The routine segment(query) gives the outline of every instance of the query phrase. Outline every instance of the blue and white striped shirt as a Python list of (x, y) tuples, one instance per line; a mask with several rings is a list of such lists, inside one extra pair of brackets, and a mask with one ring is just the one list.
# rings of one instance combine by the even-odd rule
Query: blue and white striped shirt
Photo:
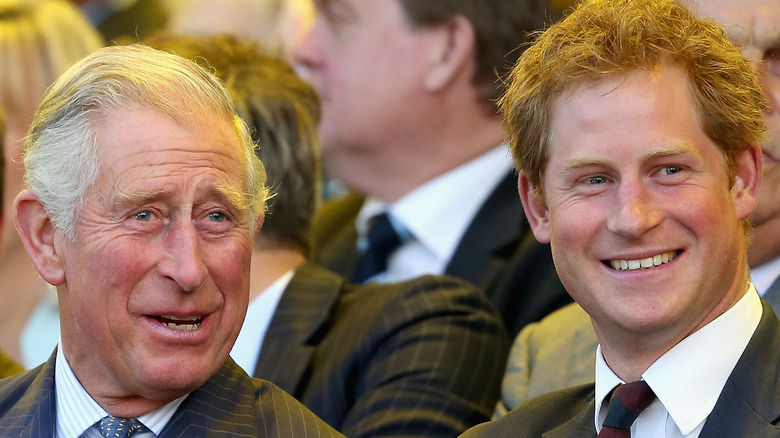
[[(105, 416), (109, 415), (86, 391), (77, 379), (64, 355), (61, 340), (58, 346), (55, 368), (56, 418), (56, 438), (102, 438), (97, 428), (96, 423)], [(137, 418), (149, 431), (135, 433), (134, 438), (150, 438), (157, 437), (173, 416), (175, 412), (187, 396), (185, 395), (157, 409)]]

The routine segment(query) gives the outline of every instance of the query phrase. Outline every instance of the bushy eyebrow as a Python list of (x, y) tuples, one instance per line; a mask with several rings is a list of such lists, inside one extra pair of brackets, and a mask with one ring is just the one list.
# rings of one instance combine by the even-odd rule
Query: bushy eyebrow
[[(657, 158), (678, 156), (686, 154), (692, 154), (701, 158), (701, 152), (688, 142), (680, 142), (670, 146), (663, 146), (652, 150), (642, 157), (642, 161), (649, 161)], [(575, 157), (570, 159), (565, 162), (562, 171), (566, 172), (575, 169), (590, 167), (609, 166), (610, 160), (599, 157), (591, 157), (586, 156), (582, 157)]]
[[(248, 194), (228, 185), (219, 184), (203, 190), (200, 195), (203, 199), (210, 199), (215, 198), (220, 200), (224, 203), (231, 209), (237, 212), (245, 211), (249, 212), (250, 202)], [(152, 192), (138, 191), (130, 191), (120, 187), (111, 198), (111, 205), (118, 207), (126, 205), (140, 205), (157, 202), (163, 202), (168, 200), (173, 197), (173, 193), (166, 191), (156, 191)]]

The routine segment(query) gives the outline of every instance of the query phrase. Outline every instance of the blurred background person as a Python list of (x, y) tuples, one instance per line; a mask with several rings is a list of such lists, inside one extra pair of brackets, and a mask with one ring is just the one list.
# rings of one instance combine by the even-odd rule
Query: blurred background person
[(70, 0), (80, 8), (100, 33), (107, 43), (118, 44), (127, 44), (136, 42), (162, 29), (167, 23), (177, 0)]
[(175, 2), (174, 12), (165, 28), (172, 33), (203, 36), (227, 33), (242, 38), (247, 38), (263, 44), (266, 48), (286, 55), (298, 45), (313, 23), (315, 11), (311, 0), (221, 0), (217, 2), (210, 0), (170, 0)]
[(247, 39), (241, 40), (225, 35), (206, 38), (160, 34), (145, 42), (207, 64), (227, 85), (236, 102), (237, 111), (249, 126), (268, 174), (268, 184), (275, 193), (269, 204), (265, 222), (257, 236), (252, 261), (249, 310), (231, 355), (248, 373), (275, 383), (298, 399), (316, 414), (349, 437), (410, 436), (451, 437), (488, 418), (496, 399), (508, 343), (500, 320), (480, 291), (455, 278), (427, 277), (399, 284), (354, 285), (308, 260), (311, 249), (311, 223), (319, 199), (320, 165), (316, 131), (320, 104), (313, 89), (299, 78), (288, 63)]
[[(4, 184), (3, 177), (5, 168), (4, 167), (4, 156), (3, 152), (5, 127), (5, 119), (1, 108), (0, 111), (0, 227), (6, 219), (6, 208), (4, 208), (3, 199), (2, 195), (4, 191)], [(17, 373), (23, 371), (23, 368), (7, 355), (4, 351), (0, 350), (0, 379)], [(0, 255), (2, 254), (2, 247), (0, 244)], [(0, 243), (2, 242), (2, 235), (0, 235)]]
[(425, 274), (446, 274), (460, 277), (482, 288), (501, 313), (510, 335), (570, 301), (555, 272), (549, 246), (536, 243), (531, 234), (517, 193), (517, 183), (505, 141), (506, 134), (494, 105), (503, 88), (500, 78), (514, 62), (527, 35), (555, 19), (563, 12), (551, 1), (481, 0), (434, 1), (430, 0), (318, 0), (315, 24), (294, 55), (322, 97), (323, 115), (319, 128), (325, 173), (349, 187), (348, 195), (324, 204), (315, 222), (315, 260), (356, 282), (404, 280)]
[[(3, 204), (10, 207), (23, 185), (23, 169), (21, 159), (21, 145), (34, 112), (46, 89), (69, 65), (104, 45), (100, 35), (75, 6), (66, 0), (0, 0), (0, 104), (6, 115), (5, 152), (6, 171)], [(23, 247), (12, 220), (6, 220), (2, 226), (2, 247), (0, 265), (0, 348), (28, 367), (40, 364), (47, 358), (57, 339), (59, 327), (48, 316), (56, 300), (33, 267)], [(36, 333), (25, 346), (20, 346), (20, 333), (39, 303), (42, 318), (36, 320), (34, 329)], [(42, 351), (42, 356), (35, 357), (34, 350)]]

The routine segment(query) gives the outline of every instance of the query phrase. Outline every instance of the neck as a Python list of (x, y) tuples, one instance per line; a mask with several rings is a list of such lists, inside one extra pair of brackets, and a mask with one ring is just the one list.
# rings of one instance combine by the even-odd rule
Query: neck
[(328, 173), (354, 190), (387, 202), (393, 202), (421, 185), (474, 159), (494, 148), (505, 141), (505, 133), (499, 118), (486, 114), (483, 108), (478, 108), (481, 112), (471, 111), (468, 118), (460, 116), (439, 123), (426, 120), (429, 124), (424, 131), (386, 141), (357, 149), (338, 148), (345, 152), (334, 151), (324, 156)]
[(296, 250), (276, 248), (258, 248), (257, 244), (252, 256), (251, 268), (250, 291), (250, 302), (258, 296), (283, 275), (292, 270), (296, 269), (306, 262), (305, 256)]
[(605, 360), (614, 373), (625, 382), (639, 380), (646, 370), (671, 349), (681, 341), (708, 324), (727, 311), (742, 298), (748, 289), (748, 273), (744, 263), (740, 263), (738, 269), (741, 274), (737, 275), (728, 292), (709, 312), (697, 320), (684, 321), (678, 324), (660, 327), (636, 328), (631, 329), (625, 328), (605, 327), (594, 320), (593, 325)]

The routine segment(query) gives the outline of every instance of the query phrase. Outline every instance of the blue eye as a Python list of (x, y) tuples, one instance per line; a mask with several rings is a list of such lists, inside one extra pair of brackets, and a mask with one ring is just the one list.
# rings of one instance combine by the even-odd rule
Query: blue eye
[(135, 219), (139, 221), (147, 222), (152, 220), (153, 219), (153, 215), (151, 212), (147, 211), (141, 211), (143, 212), (136, 213), (134, 216)]
[(607, 178), (603, 176), (592, 176), (587, 178), (587, 183), (590, 184), (596, 185), (597, 184), (603, 184), (607, 182)]
[(218, 212), (213, 212), (208, 215), (209, 220), (216, 222), (222, 222), (226, 220), (226, 217), (224, 213)]
[(678, 173), (682, 171), (682, 166), (672, 165), (670, 166), (666, 166), (661, 169), (661, 173), (668, 175), (670, 175)]

